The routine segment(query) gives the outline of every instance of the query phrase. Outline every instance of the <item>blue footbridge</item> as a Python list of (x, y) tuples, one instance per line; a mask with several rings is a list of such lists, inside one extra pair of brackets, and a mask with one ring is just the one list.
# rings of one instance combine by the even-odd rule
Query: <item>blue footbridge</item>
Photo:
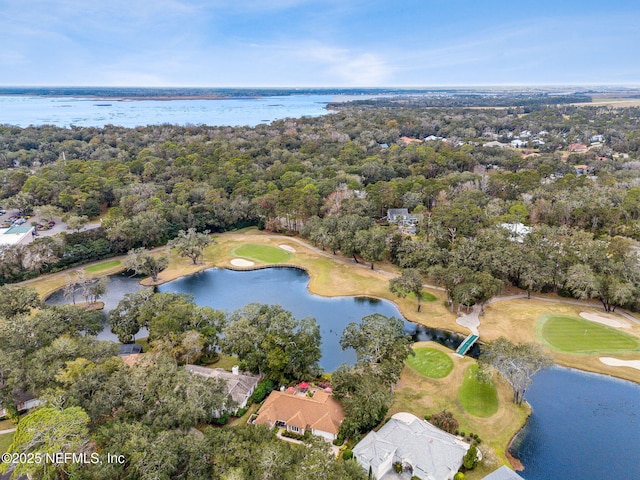
[(456, 353), (462, 356), (464, 356), (469, 350), (476, 342), (479, 338), (479, 336), (475, 334), (472, 333), (465, 338), (458, 348), (457, 347)]

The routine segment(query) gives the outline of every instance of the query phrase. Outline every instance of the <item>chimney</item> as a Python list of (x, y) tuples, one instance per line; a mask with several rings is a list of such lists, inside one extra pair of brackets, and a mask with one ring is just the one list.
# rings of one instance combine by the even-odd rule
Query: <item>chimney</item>
[(235, 375), (239, 375), (239, 367), (238, 365), (234, 365), (232, 368), (232, 374)]

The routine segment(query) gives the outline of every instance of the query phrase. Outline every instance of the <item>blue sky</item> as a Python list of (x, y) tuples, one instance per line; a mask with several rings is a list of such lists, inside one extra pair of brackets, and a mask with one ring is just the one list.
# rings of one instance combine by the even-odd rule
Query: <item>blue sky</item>
[(379, 86), (562, 85), (640, 84), (640, 1), (545, 0), (516, 2), (500, 0), (137, 0), (0, 0), (0, 85), (175, 86), (316, 86), (320, 87)]

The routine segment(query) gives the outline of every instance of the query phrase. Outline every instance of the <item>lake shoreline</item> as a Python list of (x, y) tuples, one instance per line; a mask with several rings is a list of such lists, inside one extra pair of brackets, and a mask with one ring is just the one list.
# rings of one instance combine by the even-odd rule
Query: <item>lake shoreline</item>
[[(391, 296), (384, 296), (370, 292), (348, 292), (340, 293), (317, 287), (314, 283), (314, 278), (317, 274), (313, 269), (298, 264), (288, 263), (281, 266), (301, 269), (306, 271), (310, 279), (306, 289), (311, 293), (328, 298), (355, 296), (366, 296), (391, 302), (400, 312), (406, 321), (427, 327), (450, 331), (465, 336), (468, 332), (454, 322), (442, 323), (428, 323), (414, 314), (413, 307), (409, 309), (406, 299), (398, 299)], [(150, 277), (141, 280), (140, 285), (147, 287), (155, 287), (212, 268), (223, 268), (233, 270), (238, 268), (231, 265), (229, 259), (235, 257), (228, 255), (217, 258), (215, 263), (211, 261), (204, 261), (195, 265), (185, 259), (174, 256), (172, 264), (169, 268), (161, 273), (157, 282), (153, 282)], [(594, 363), (584, 361), (584, 357), (580, 358), (574, 358), (568, 354), (559, 354), (554, 357), (555, 363), (560, 366), (620, 379), (640, 384), (635, 377), (625, 374), (625, 367), (616, 367), (619, 371), (615, 372), (600, 362)], [(239, 237), (245, 241), (270, 241), (273, 235), (280, 242), (293, 238), (285, 235), (276, 235), (251, 229), (243, 232), (226, 232), (215, 236), (222, 240)], [(355, 271), (366, 271), (368, 275), (372, 272), (383, 275), (379, 270), (369, 271), (369, 269), (347, 264), (345, 259), (333, 255), (325, 254), (331, 262), (341, 262)], [(27, 285), (37, 280), (43, 282), (56, 276), (64, 277), (70, 270), (65, 271), (18, 283)], [(319, 256), (311, 246), (297, 237), (293, 237), (299, 245), (304, 245), (307, 254), (311, 251), (312, 258)], [(124, 272), (123, 266), (103, 272), (93, 278)], [(240, 267), (240, 269), (261, 269), (273, 267), (273, 264), (257, 264), (252, 267)], [(153, 249), (154, 254), (172, 254), (166, 246)], [(124, 257), (118, 256), (74, 268), (79, 270), (90, 265)], [(41, 298), (46, 298), (64, 286), (60, 285), (53, 289), (48, 289), (46, 295), (41, 294)], [(305, 259), (298, 262), (304, 263), (310, 260)], [(380, 277), (378, 281), (384, 280)]]

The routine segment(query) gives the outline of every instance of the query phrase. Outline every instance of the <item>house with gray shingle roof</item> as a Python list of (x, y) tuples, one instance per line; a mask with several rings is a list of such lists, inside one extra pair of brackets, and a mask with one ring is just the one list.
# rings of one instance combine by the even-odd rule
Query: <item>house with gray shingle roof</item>
[(213, 369), (189, 364), (184, 366), (190, 373), (207, 378), (213, 378), (225, 381), (227, 390), (227, 398), (230, 399), (237, 408), (244, 408), (247, 404), (249, 398), (253, 393), (261, 377), (245, 372), (240, 372), (238, 367), (234, 366), (230, 372), (220, 368)]
[(422, 480), (451, 480), (462, 464), (463, 458), (470, 446), (456, 437), (409, 413), (401, 412), (396, 414), (376, 432), (371, 432), (360, 441), (353, 449), (354, 458), (361, 464), (366, 471), (370, 469), (377, 480), (399, 478), (392, 467), (396, 463), (403, 465), (403, 471)]

